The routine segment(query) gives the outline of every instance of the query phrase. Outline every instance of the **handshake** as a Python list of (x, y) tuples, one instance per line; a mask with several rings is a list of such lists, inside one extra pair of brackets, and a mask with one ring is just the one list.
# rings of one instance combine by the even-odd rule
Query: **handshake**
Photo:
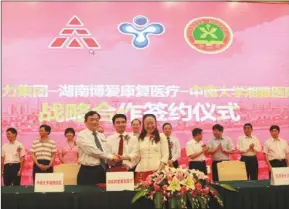
[(119, 162), (123, 160), (123, 156), (121, 155), (115, 155), (117, 154), (113, 155), (112, 161), (117, 162)]
[(115, 164), (118, 163), (122, 161), (123, 161), (123, 156), (116, 154), (114, 154), (112, 158), (112, 159), (107, 160), (108, 164), (113, 166), (117, 165)]

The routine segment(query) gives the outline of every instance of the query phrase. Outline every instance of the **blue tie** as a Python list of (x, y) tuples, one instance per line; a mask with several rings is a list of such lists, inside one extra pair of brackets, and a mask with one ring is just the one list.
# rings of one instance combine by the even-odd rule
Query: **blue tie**
[[(103, 149), (99, 140), (97, 136), (97, 133), (95, 132), (93, 132), (94, 140), (95, 138), (95, 143), (98, 149), (100, 149), (103, 153)], [(106, 165), (103, 159), (100, 159), (101, 164), (101, 168), (102, 166), (105, 171), (106, 169)]]

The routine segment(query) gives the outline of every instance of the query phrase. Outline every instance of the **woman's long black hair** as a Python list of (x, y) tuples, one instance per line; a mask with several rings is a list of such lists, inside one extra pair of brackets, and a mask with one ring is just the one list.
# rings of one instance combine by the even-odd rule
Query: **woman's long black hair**
[[(156, 116), (153, 114), (145, 114), (144, 116), (143, 114), (142, 123), (142, 128), (141, 132), (139, 136), (139, 140), (144, 140), (145, 136), (146, 138), (147, 132), (144, 127), (144, 120), (148, 117), (153, 117), (157, 123)], [(160, 140), (160, 135), (158, 130), (157, 127), (156, 127), (153, 133), (153, 135), (154, 139), (153, 139), (155, 143), (158, 143)]]

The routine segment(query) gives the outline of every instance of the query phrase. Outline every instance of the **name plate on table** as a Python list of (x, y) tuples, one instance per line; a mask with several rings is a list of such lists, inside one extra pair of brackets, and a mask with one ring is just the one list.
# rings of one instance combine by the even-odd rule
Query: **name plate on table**
[(35, 179), (34, 192), (64, 192), (64, 177), (63, 173), (36, 173)]
[(109, 191), (121, 191), (125, 190), (134, 191), (134, 173), (132, 172), (107, 172), (106, 175), (106, 190)]
[(272, 168), (271, 177), (271, 185), (289, 185), (289, 167), (283, 167), (279, 168)]

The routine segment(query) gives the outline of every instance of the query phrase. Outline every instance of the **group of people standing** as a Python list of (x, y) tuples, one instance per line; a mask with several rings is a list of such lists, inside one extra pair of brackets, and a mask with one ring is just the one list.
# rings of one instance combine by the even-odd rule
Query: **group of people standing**
[[(178, 139), (172, 135), (172, 125), (169, 123), (164, 123), (162, 127), (163, 134), (158, 131), (156, 115), (150, 114), (144, 115), (142, 121), (135, 119), (131, 122), (133, 133), (126, 133), (127, 121), (127, 117), (123, 114), (115, 114), (112, 120), (115, 131), (113, 135), (107, 137), (99, 130), (101, 115), (94, 111), (90, 111), (83, 116), (86, 128), (79, 132), (75, 141), (75, 131), (71, 128), (65, 129), (65, 134), (67, 141), (65, 145), (58, 150), (59, 159), (63, 163), (76, 163), (81, 164), (77, 178), (77, 185), (94, 185), (98, 183), (105, 183), (106, 172), (123, 171), (131, 171), (135, 172), (135, 182), (145, 180), (148, 175), (167, 166), (178, 168), (179, 166), (178, 160), (181, 155), (181, 147)], [(258, 164), (257, 153), (262, 151), (262, 147), (258, 138), (252, 135), (253, 127), (249, 122), (243, 126), (244, 135), (238, 138), (236, 151), (231, 139), (223, 135), (224, 128), (218, 124), (214, 125), (212, 129), (214, 137), (208, 141), (208, 144), (203, 143), (203, 130), (199, 128), (192, 129), (192, 138), (186, 143), (186, 152), (189, 159), (189, 169), (197, 169), (207, 174), (206, 156), (210, 155), (212, 159), (212, 176), (214, 181), (218, 181), (218, 175), (217, 164), (220, 162), (230, 160), (230, 155), (236, 152), (241, 153), (241, 161), (245, 162), (247, 174), (249, 180), (258, 180)], [(4, 178), (4, 185), (20, 185), (21, 172), (24, 164), (25, 150), (24, 146), (17, 139), (17, 130), (14, 128), (8, 128), (6, 134), (9, 142), (2, 146), (2, 174)], [(51, 130), (50, 126), (46, 125), (41, 125), (39, 130), (40, 138), (34, 141), (31, 148), (33, 163), (33, 181), (36, 173), (49, 173), (53, 172), (53, 164), (56, 156), (57, 150), (55, 142), (49, 138)], [(289, 147), (287, 142), (279, 137), (280, 130), (279, 126), (270, 126), (271, 138), (265, 142), (263, 151), (265, 155), (269, 170), (273, 167), (284, 167), (289, 166)]]
[[(187, 142), (186, 148), (187, 156), (190, 158), (189, 169), (197, 169), (207, 174), (207, 167), (205, 162), (206, 156), (204, 155), (211, 155), (212, 163), (212, 177), (213, 181), (219, 181), (217, 164), (223, 161), (229, 161), (231, 154), (239, 153), (241, 156), (240, 160), (245, 163), (248, 180), (258, 180), (258, 163), (257, 154), (262, 152), (262, 147), (257, 136), (252, 135), (253, 127), (251, 123), (246, 123), (243, 127), (244, 135), (240, 136), (237, 141), (237, 145), (235, 149), (231, 139), (223, 134), (224, 129), (221, 125), (217, 124), (212, 127), (214, 137), (208, 141), (207, 145), (202, 142), (203, 135), (202, 134), (202, 129), (196, 128), (192, 131), (193, 139)], [(271, 176), (271, 171), (272, 167), (289, 167), (289, 149), (288, 142), (279, 137), (280, 130), (280, 126), (274, 125), (269, 128), (271, 136), (264, 144), (263, 152), (265, 155), (266, 162), (269, 170), (269, 179)]]

